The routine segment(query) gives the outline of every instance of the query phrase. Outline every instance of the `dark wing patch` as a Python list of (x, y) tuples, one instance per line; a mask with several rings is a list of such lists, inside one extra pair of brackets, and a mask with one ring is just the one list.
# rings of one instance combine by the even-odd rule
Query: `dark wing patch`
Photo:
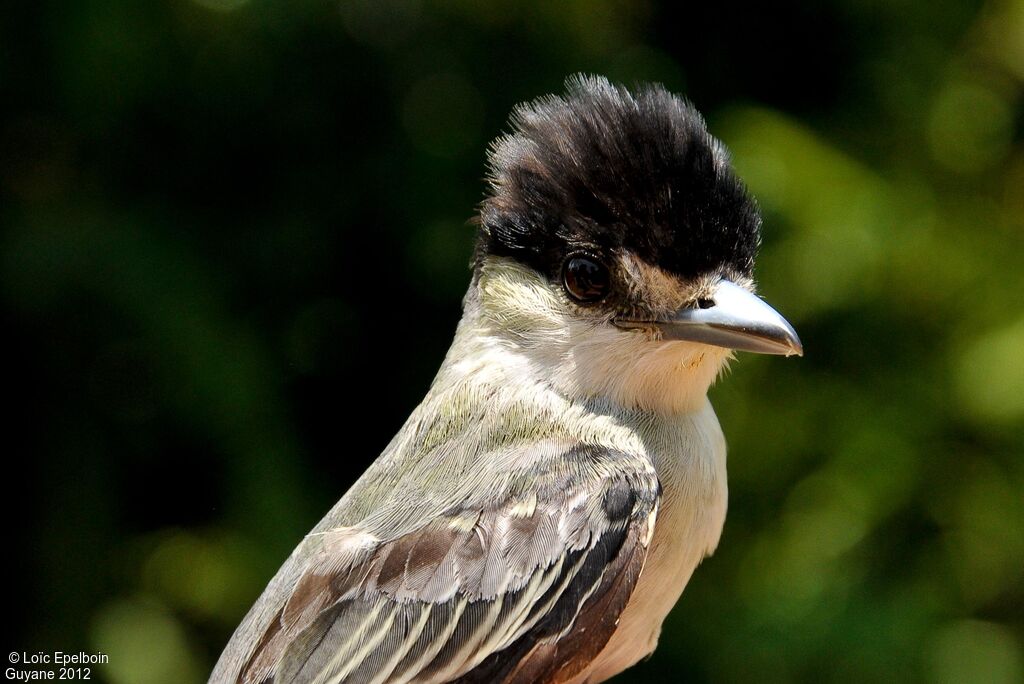
[(551, 682), (579, 671), (596, 656), (611, 635), (642, 567), (658, 497), (658, 484), (653, 472), (610, 473), (602, 469), (555, 483), (540, 493), (518, 494), (490, 509), (455, 508), (412, 532), (384, 542), (346, 529), (324, 533), (320, 549), (267, 629), (238, 676), (237, 682), (463, 682)]
[(648, 526), (654, 521), (635, 518), (620, 535), (606, 535), (595, 547), (578, 574), (573, 578), (571, 587), (560, 595), (554, 607), (536, 625), (505, 650), (492, 654), (481, 664), (457, 680), (458, 684), (484, 684), (495, 682), (522, 684), (566, 681), (580, 672), (600, 653), (617, 627), (618, 619), (642, 570), (646, 554), (645, 540)]

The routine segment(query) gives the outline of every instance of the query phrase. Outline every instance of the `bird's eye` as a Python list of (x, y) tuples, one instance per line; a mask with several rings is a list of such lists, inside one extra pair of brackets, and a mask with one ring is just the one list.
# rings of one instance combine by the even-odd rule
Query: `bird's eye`
[(607, 295), (610, 285), (610, 279), (608, 270), (604, 265), (586, 256), (571, 256), (566, 261), (563, 267), (563, 280), (566, 291), (575, 299), (581, 302), (594, 302), (603, 298)]

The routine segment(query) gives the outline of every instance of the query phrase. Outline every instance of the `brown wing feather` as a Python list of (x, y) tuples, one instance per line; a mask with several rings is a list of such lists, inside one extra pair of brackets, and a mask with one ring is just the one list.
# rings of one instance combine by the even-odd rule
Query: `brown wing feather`
[(600, 469), (547, 483), (540, 491), (515, 495), (489, 509), (458, 508), (386, 543), (350, 529), (327, 531), (287, 601), (270, 621), (235, 680), (245, 684), (272, 682), (497, 682), (558, 681), (583, 668), (607, 642), (640, 572), (646, 552), (647, 528), (657, 501), (657, 481), (651, 471), (612, 472)]
[[(650, 528), (656, 516), (656, 502), (646, 516), (631, 515), (629, 525), (617, 550), (608, 549), (607, 562), (600, 570), (600, 581), (571, 621), (565, 618), (574, 608), (575, 592), (568, 592), (546, 617), (508, 649), (493, 654), (482, 664), (458, 680), (458, 684), (496, 683), (513, 684), (537, 684), (565, 682), (584, 670), (604, 648), (617, 627), (619, 618), (636, 584), (644, 565)], [(593, 561), (598, 564), (599, 554)]]

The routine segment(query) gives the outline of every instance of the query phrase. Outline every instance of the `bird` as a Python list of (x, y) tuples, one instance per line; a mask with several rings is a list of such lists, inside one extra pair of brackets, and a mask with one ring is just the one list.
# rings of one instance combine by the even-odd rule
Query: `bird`
[(696, 568), (718, 546), (727, 508), (726, 445), (707, 391), (738, 351), (802, 356), (803, 347), (792, 325), (755, 293), (753, 270), (763, 222), (756, 202), (734, 170), (727, 151), (689, 101), (656, 83), (623, 86), (596, 75), (568, 78), (563, 92), (516, 106), (506, 132), (489, 146), (485, 196), (478, 209), (470, 282), (452, 344), (423, 400), (377, 459), (294, 550), (231, 637), (208, 680), (213, 684), (592, 683), (605, 681), (654, 652), (665, 619)]

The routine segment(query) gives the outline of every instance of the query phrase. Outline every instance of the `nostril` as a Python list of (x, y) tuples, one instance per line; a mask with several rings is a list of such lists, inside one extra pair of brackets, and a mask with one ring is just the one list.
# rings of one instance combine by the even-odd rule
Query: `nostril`
[(704, 297), (697, 300), (696, 304), (697, 308), (702, 309), (706, 309), (711, 308), (716, 305), (713, 299)]

